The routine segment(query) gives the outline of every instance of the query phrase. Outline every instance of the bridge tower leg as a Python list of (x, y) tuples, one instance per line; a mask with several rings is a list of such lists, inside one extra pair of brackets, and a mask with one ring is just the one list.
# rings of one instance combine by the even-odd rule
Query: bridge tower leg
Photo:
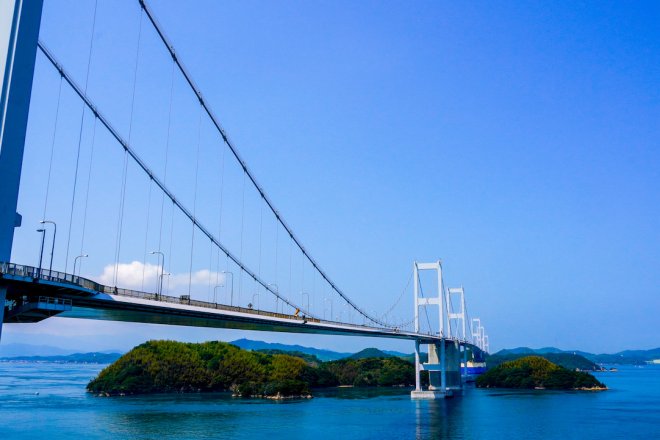
[[(415, 390), (411, 392), (411, 399), (434, 399), (447, 397), (453, 395), (454, 391), (462, 388), (462, 384), (460, 368), (461, 362), (460, 343), (452, 339), (445, 339), (445, 337), (451, 338), (451, 327), (445, 324), (450, 322), (447, 307), (447, 297), (443, 295), (442, 270), (441, 263), (438, 261), (433, 263), (414, 263), (414, 302), (415, 332), (420, 333), (419, 311), (421, 307), (438, 306), (438, 315), (439, 331), (435, 337), (440, 336), (442, 341), (435, 339), (431, 342), (422, 340), (415, 341), (415, 364), (416, 386)], [(435, 271), (437, 275), (437, 292), (432, 296), (421, 296), (419, 272), (426, 270)], [(420, 347), (423, 343), (428, 346), (428, 360), (423, 364), (420, 359)], [(421, 385), (421, 371), (429, 371), (429, 387), (425, 390)]]
[[(0, 179), (1, 184), (0, 199), (0, 262), (10, 262), (14, 231), (21, 223), (21, 218), (17, 211), (17, 203), (23, 155), (39, 31), (41, 19), (43, 0), (3, 0), (0, 4), (0, 83)], [(6, 296), (6, 288), (0, 284), (0, 338), (1, 338)]]

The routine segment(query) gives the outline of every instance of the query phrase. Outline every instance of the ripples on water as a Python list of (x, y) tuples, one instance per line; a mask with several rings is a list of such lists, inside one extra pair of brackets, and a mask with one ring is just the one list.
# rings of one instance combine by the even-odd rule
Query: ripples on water
[(39, 363), (0, 363), (0, 439), (7, 439), (176, 439), (347, 439), (400, 439), (423, 438), (490, 439), (602, 439), (660, 438), (660, 366), (620, 367), (618, 373), (601, 373), (597, 376), (611, 388), (604, 392), (501, 391), (467, 388), (463, 396), (445, 400), (431, 401), (411, 401), (407, 389), (364, 390), (345, 388), (315, 392), (315, 399), (283, 402), (235, 399), (227, 394), (164, 395), (143, 397), (99, 398), (85, 393), (85, 385), (104, 366), (94, 365)]

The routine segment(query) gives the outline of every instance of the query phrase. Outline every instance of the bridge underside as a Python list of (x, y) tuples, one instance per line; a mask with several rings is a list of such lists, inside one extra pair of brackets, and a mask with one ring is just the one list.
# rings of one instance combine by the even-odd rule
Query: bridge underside
[(438, 336), (422, 335), (390, 329), (326, 321), (313, 318), (244, 308), (164, 296), (159, 301), (157, 294), (140, 292), (140, 297), (91, 291), (75, 285), (26, 277), (9, 277), (5, 275), (0, 281), (0, 287), (7, 288), (7, 304), (4, 319), (4, 323), (19, 323), (36, 322), (52, 316), (59, 317), (201, 327), (316, 334), (379, 337), (433, 342), (441, 340)]

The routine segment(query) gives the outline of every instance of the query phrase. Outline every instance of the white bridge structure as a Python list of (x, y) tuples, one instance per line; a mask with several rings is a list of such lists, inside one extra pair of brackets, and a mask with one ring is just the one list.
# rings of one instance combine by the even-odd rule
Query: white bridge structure
[[(145, 0), (127, 0), (139, 24), (128, 135), (122, 133), (116, 121), (94, 102), (95, 96), (88, 90), (97, 16), (96, 0), (84, 81), (73, 76), (40, 38), (43, 0), (3, 0), (0, 4), (0, 69), (1, 73), (0, 130), (0, 337), (3, 323), (33, 323), (55, 316), (59, 317), (284, 332), (405, 339), (415, 342), (415, 399), (441, 398), (452, 395), (463, 387), (461, 364), (488, 351), (488, 337), (479, 318), (469, 319), (463, 287), (445, 289), (441, 262), (414, 263), (412, 272), (414, 313), (412, 319), (393, 319), (399, 301), (381, 316), (360, 306), (333, 281), (303, 245), (238, 152), (198, 88)], [(162, 121), (167, 127), (167, 140), (162, 149), (164, 164), (142, 153), (134, 138), (133, 113), (143, 40), (151, 36), (151, 47), (158, 47), (169, 63), (164, 69), (173, 86), (177, 78), (198, 112), (198, 132), (179, 145), (170, 140), (172, 113), (178, 109), (169, 90), (169, 115)], [(37, 56), (41, 64), (59, 79), (51, 145), (25, 145)], [(31, 160), (44, 162), (44, 212), (23, 217), (17, 213), (24, 153), (29, 148)], [(56, 133), (67, 106), (60, 100), (63, 88), (82, 110), (78, 129), (69, 145), (71, 170), (53, 160), (64, 155)], [(13, 260), (16, 228), (38, 226), (39, 257), (32, 265)], [(168, 155), (176, 152), (181, 161), (190, 158), (194, 172), (194, 199), (186, 199), (171, 174), (183, 167), (181, 163), (168, 163)], [(94, 233), (115, 239), (114, 246), (92, 244), (85, 232), (88, 218), (95, 215), (117, 218), (116, 225), (97, 229)], [(99, 261), (114, 262), (112, 281), (103, 282), (84, 274), (83, 261), (98, 256)], [(242, 193), (234, 210), (223, 206), (228, 166), (234, 167)], [(137, 261), (142, 269), (141, 289), (121, 285), (120, 269), (125, 261)], [(95, 186), (112, 182), (120, 189), (117, 204), (108, 208), (107, 193), (91, 198)], [(208, 175), (215, 179), (210, 191), (197, 185), (202, 167), (221, 158), (223, 164)], [(133, 186), (138, 178), (126, 179), (132, 171), (139, 178), (146, 197), (131, 204), (126, 198), (140, 190)], [(110, 151), (121, 159), (118, 175), (112, 176), (109, 156), (97, 157)], [(176, 271), (188, 273), (188, 283), (170, 286), (169, 277)], [(430, 296), (424, 296), (423, 272), (434, 275)], [(257, 209), (251, 214), (246, 207), (246, 191), (252, 192)], [(157, 258), (158, 270), (151, 276), (147, 271), (147, 258)], [(71, 185), (51, 184), (54, 174), (66, 176)], [(202, 127), (216, 139), (202, 146)], [(196, 286), (193, 274), (205, 277), (203, 287)], [(103, 152), (95, 142), (103, 134)], [(236, 230), (227, 231), (232, 216)], [(103, 161), (103, 170), (94, 167), (95, 161)], [(203, 210), (207, 206), (218, 207), (213, 212)], [(43, 126), (32, 130), (48, 131)]]

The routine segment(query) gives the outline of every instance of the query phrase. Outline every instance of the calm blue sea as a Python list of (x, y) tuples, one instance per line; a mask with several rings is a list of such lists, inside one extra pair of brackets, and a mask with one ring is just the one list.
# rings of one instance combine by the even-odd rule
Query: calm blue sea
[(366, 391), (347, 389), (323, 393), (310, 400), (281, 403), (268, 401), (233, 399), (225, 394), (108, 398), (93, 397), (85, 392), (85, 385), (103, 366), (93, 365), (38, 363), (0, 363), (0, 439), (6, 439), (273, 439), (410, 439), (414, 438), (501, 439), (639, 439), (660, 438), (660, 366), (622, 367), (615, 373), (598, 373), (599, 378), (611, 388), (605, 392), (557, 392), (545, 391), (523, 392), (497, 391), (468, 388), (463, 396), (440, 401), (411, 401), (407, 390)]

